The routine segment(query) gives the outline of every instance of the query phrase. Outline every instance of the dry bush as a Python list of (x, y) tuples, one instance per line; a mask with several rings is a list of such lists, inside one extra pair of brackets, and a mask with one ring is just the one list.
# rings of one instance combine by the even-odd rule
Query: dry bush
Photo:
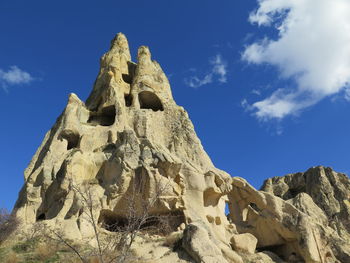
[(57, 253), (57, 247), (49, 243), (41, 243), (36, 247), (35, 252), (35, 254), (37, 258), (43, 261), (44, 261), (51, 258), (52, 257)]
[[(152, 209), (157, 206), (157, 203), (170, 185), (169, 183), (163, 184), (155, 179), (155, 187), (151, 196), (145, 197), (144, 194), (144, 189), (146, 189), (147, 182), (144, 176), (136, 176), (136, 174), (131, 183), (131, 187), (128, 192), (124, 194), (123, 199), (125, 204), (125, 208), (123, 212), (124, 216), (123, 218), (117, 218), (108, 222), (102, 222), (102, 227), (112, 232), (116, 232), (120, 235), (115, 235), (111, 243), (119, 253), (110, 261), (104, 261), (107, 262), (115, 262), (119, 263), (136, 262), (131, 253), (132, 248), (137, 236), (144, 236), (144, 234), (153, 235), (166, 236), (173, 232), (177, 228), (173, 227), (182, 216), (177, 214), (169, 214), (159, 215), (151, 213)], [(139, 261), (142, 259), (136, 259)]]
[(6, 257), (5, 263), (16, 263), (20, 262), (20, 261), (16, 253), (14, 252), (10, 252)]
[(41, 222), (37, 222), (31, 226), (32, 227), (21, 234), (24, 236), (25, 240), (33, 240), (38, 239), (43, 236), (44, 236), (45, 225)]
[(54, 229), (48, 227), (42, 232), (44, 233), (44, 237), (47, 241), (48, 242), (52, 242), (56, 244), (56, 251), (58, 251), (60, 247), (64, 247), (75, 253), (75, 254), (79, 259), (80, 262), (85, 263), (87, 262), (81, 252), (78, 246), (72, 241), (66, 238), (62, 232), (63, 231), (58, 231)]
[(68, 263), (80, 263), (82, 262), (81, 259), (78, 258), (74, 256), (71, 255), (73, 254), (68, 254), (70, 255), (66, 255), (62, 256), (61, 254), (60, 260), (61, 258), (61, 262)]
[[(131, 250), (137, 236), (146, 234), (166, 236), (175, 230), (173, 226), (179, 215), (157, 215), (151, 214), (152, 209), (156, 206), (162, 195), (166, 191), (170, 184), (162, 184), (156, 180), (156, 186), (152, 196), (144, 199), (143, 191), (147, 183), (143, 176), (135, 176), (130, 191), (123, 196), (126, 207), (124, 212), (125, 218), (117, 220), (113, 223), (100, 221), (93, 212), (100, 207), (98, 200), (91, 190), (91, 186), (87, 183), (81, 184), (76, 184), (70, 179), (70, 191), (73, 191), (75, 196), (79, 199), (83, 207), (82, 212), (93, 228), (94, 232), (94, 238), (98, 248), (90, 251), (84, 251), (78, 246), (65, 238), (63, 234), (51, 229), (51, 238), (70, 249), (79, 259), (83, 263), (117, 263), (136, 262), (133, 258)], [(116, 233), (111, 233), (105, 236), (99, 230), (100, 226), (111, 232), (118, 232)]]
[(88, 263), (100, 263), (100, 261), (98, 257), (97, 256), (93, 256), (88, 259)]
[(18, 219), (13, 215), (9, 213), (6, 209), (0, 209), (0, 244), (4, 242), (16, 229), (18, 227), (19, 223)]

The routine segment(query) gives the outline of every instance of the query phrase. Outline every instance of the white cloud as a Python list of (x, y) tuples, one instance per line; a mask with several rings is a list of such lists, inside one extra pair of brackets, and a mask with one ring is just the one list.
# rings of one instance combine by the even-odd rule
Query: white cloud
[(216, 76), (218, 77), (218, 81), (222, 83), (226, 83), (227, 81), (227, 76), (226, 78), (227, 72), (227, 64), (222, 58), (220, 54), (217, 54), (214, 58), (210, 60), (210, 64), (213, 66), (212, 71), (212, 75)]
[(33, 81), (34, 79), (29, 73), (22, 70), (19, 67), (15, 66), (11, 66), (9, 70), (7, 71), (0, 69), (0, 84), (6, 91), (8, 86), (18, 85), (23, 84), (27, 84)]
[(257, 89), (254, 89), (250, 92), (253, 94), (259, 96), (261, 95), (261, 91)]
[[(209, 72), (202, 77), (198, 77), (197, 75), (189, 77), (190, 78), (185, 78), (185, 84), (189, 86), (189, 87), (196, 88), (212, 83), (216, 81), (220, 83), (226, 83), (227, 81), (227, 65), (226, 61), (223, 60), (221, 55), (217, 53), (217, 55), (209, 60), (209, 64), (211, 65), (211, 68)], [(192, 68), (191, 69), (192, 72), (196, 72), (196, 70)]]
[(246, 108), (250, 106), (249, 105), (247, 99), (245, 99), (245, 98), (241, 100), (241, 107), (243, 107), (244, 109), (248, 109)]
[(247, 110), (247, 112), (252, 110), (252, 106), (249, 104), (247, 99), (245, 98), (241, 100), (240, 105), (246, 112)]
[(281, 77), (287, 79), (295, 80), (295, 89), (277, 89), (270, 97), (252, 104), (257, 117), (264, 120), (274, 118), (280, 119), (288, 115), (297, 113), (306, 108), (315, 104), (324, 98), (342, 91), (349, 86), (350, 78), (350, 0), (258, 0), (259, 4), (258, 9), (249, 16), (250, 23), (255, 23), (261, 26), (272, 26), (276, 28), (279, 36), (275, 40), (267, 38), (247, 46), (241, 58), (249, 63), (260, 64), (266, 63), (278, 67)]
[(211, 73), (204, 76), (204, 77), (200, 79), (199, 77), (195, 76), (191, 76), (190, 78), (186, 78), (185, 81), (186, 85), (190, 86), (188, 87), (196, 88), (200, 87), (204, 85), (209, 84), (213, 82), (212, 78), (212, 74)]
[(345, 89), (345, 93), (344, 98), (348, 101), (350, 101), (350, 87), (348, 87)]

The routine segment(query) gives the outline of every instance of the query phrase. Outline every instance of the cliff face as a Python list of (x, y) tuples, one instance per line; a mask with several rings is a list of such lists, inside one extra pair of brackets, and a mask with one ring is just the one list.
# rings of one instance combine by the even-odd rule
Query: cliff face
[[(143, 46), (138, 49), (137, 63), (132, 62), (127, 40), (123, 34), (118, 34), (112, 42), (110, 50), (101, 58), (101, 68), (89, 98), (84, 104), (74, 93), (70, 95), (66, 107), (52, 129), (48, 132), (25, 172), (25, 182), (15, 206), (16, 216), (21, 219), (24, 229), (29, 229), (39, 222), (60, 228), (67, 237), (76, 240), (90, 240), (95, 231), (84, 214), (86, 209), (79, 189), (88, 188), (93, 204), (93, 215), (98, 221), (100, 231), (110, 231), (109, 225), (123, 225), (128, 219), (126, 215), (130, 193), (138, 203), (134, 208), (137, 214), (145, 202), (151, 205), (148, 214), (175, 217), (171, 231), (181, 236), (180, 247), (192, 262), (297, 262), (335, 262), (336, 258), (350, 262), (350, 253), (343, 249), (341, 243), (348, 241), (349, 225), (346, 218), (349, 214), (349, 196), (345, 196), (349, 188), (349, 179), (341, 175), (336, 189), (333, 183), (329, 183), (335, 193), (343, 188), (342, 194), (336, 194), (334, 201), (328, 194), (315, 196), (320, 192), (307, 187), (308, 183), (305, 179), (299, 187), (289, 186), (288, 182), (293, 180), (272, 179), (266, 182), (263, 191), (258, 191), (241, 178), (234, 178), (215, 167), (201, 145), (186, 111), (173, 100), (169, 83), (159, 64), (152, 60), (149, 49)], [(340, 232), (329, 224), (336, 212), (339, 222)], [(170, 262), (165, 253), (151, 258), (156, 262)], [(184, 262), (186, 259), (172, 258), (172, 262)], [(230, 214), (225, 216), (225, 205), (229, 208)], [(319, 188), (326, 187), (320, 180)]]
[(289, 174), (283, 177), (275, 177), (265, 180), (262, 190), (273, 194), (285, 200), (316, 221), (323, 227), (322, 231), (324, 235), (323, 242), (328, 242), (337, 258), (342, 262), (346, 262), (350, 261), (350, 202), (350, 179), (344, 174), (335, 172), (330, 168), (320, 166), (311, 168), (303, 173)]

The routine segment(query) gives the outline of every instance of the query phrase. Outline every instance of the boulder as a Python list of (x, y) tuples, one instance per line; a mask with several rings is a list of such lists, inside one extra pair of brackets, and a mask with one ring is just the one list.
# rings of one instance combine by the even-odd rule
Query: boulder
[(197, 263), (225, 263), (229, 262), (223, 257), (221, 250), (218, 247), (212, 240), (207, 229), (202, 225), (198, 223), (194, 223), (187, 225), (184, 234), (182, 241), (182, 246)]
[(231, 239), (231, 244), (234, 249), (234, 250), (239, 251), (244, 253), (253, 254), (255, 253), (256, 246), (258, 241), (256, 237), (253, 235), (249, 233), (245, 233), (243, 234), (233, 235)]

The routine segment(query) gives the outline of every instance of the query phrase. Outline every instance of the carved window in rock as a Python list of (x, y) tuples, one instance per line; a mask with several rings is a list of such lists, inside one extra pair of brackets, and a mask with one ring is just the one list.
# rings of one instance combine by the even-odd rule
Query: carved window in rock
[(88, 122), (89, 123), (93, 125), (110, 126), (114, 124), (116, 116), (116, 109), (114, 105), (103, 108), (101, 111), (97, 112), (91, 112), (89, 117)]
[(37, 216), (37, 221), (39, 221), (46, 220), (46, 216), (45, 213), (42, 213)]
[(125, 94), (124, 97), (125, 101), (125, 105), (126, 107), (130, 107), (132, 105), (133, 97), (131, 94)]
[(122, 78), (125, 83), (132, 84), (132, 76), (131, 76), (128, 74), (122, 74)]
[(77, 133), (73, 131), (69, 130), (64, 130), (60, 135), (60, 139), (63, 139), (67, 141), (67, 150), (73, 149), (74, 148), (78, 148), (79, 146), (80, 139), (80, 135)]
[(162, 103), (158, 97), (157, 95), (152, 92), (148, 91), (143, 91), (138, 94), (138, 97), (141, 109), (151, 109), (154, 111), (163, 111), (164, 109)]
[(132, 84), (134, 77), (136, 69), (136, 64), (132, 62), (129, 61), (127, 62), (128, 66), (128, 73), (126, 74), (122, 74), (122, 78), (124, 82), (130, 85)]

